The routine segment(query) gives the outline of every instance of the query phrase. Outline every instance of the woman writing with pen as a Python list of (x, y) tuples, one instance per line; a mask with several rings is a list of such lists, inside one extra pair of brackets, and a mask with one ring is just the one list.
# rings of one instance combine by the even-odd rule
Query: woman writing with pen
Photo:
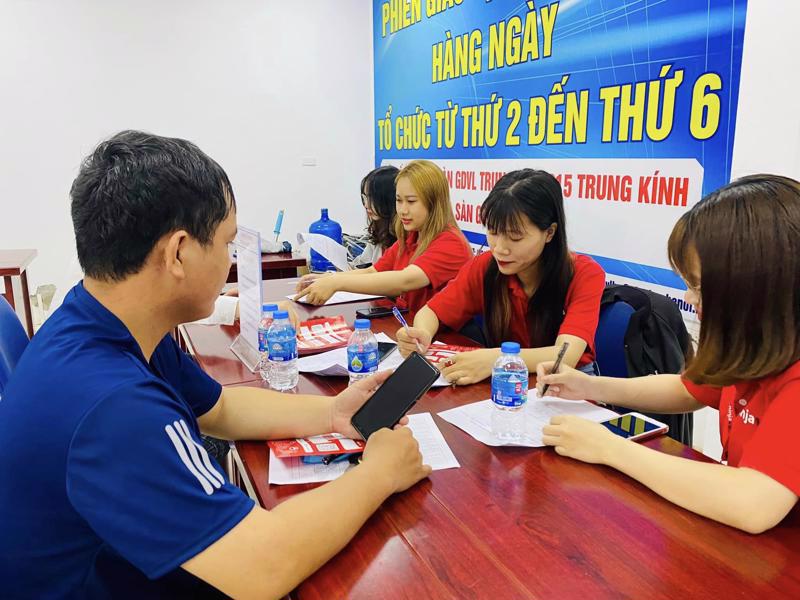
[(719, 411), (723, 464), (696, 461), (666, 454), (616, 436), (601, 425), (570, 415), (555, 416), (543, 430), (543, 441), (561, 455), (618, 469), (680, 507), (751, 533), (760, 533), (779, 523), (797, 503), (800, 492), (800, 445), (796, 429), (800, 416), (800, 182), (773, 175), (752, 175), (738, 180), (710, 194), (679, 219), (667, 243), (670, 262), (687, 284), (686, 301), (694, 306), (701, 323), (697, 352), (683, 375), (661, 375), (624, 379), (604, 377), (590, 378), (563, 366), (555, 373), (551, 362), (538, 365), (538, 386), (549, 385), (549, 394), (563, 398), (606, 401), (641, 412), (679, 413), (711, 406)]
[(411, 328), (398, 330), (397, 337), (400, 351), (405, 355), (418, 348), (427, 349), (441, 324), (459, 331), (472, 317), (482, 317), (488, 348), (457, 354), (446, 362), (442, 374), (454, 384), (467, 385), (486, 379), (500, 353), (499, 346), (503, 341), (516, 341), (523, 347), (521, 355), (532, 372), (540, 362), (554, 360), (564, 342), (570, 342), (562, 363), (592, 374), (596, 373), (593, 347), (605, 277), (603, 270), (591, 258), (569, 252), (567, 243), (562, 193), (559, 182), (550, 174), (540, 170), (524, 169), (508, 173), (499, 180), (481, 207), (481, 219), (486, 229), (490, 251), (477, 256), (464, 266), (456, 278), (417, 313)]
[(432, 162), (425, 160), (413, 160), (399, 171), (396, 180), (396, 212), (394, 227), (397, 240), (372, 267), (340, 273), (305, 275), (298, 283), (294, 300), (317, 305), (324, 304), (336, 291), (342, 291), (398, 297), (397, 304), (414, 313), (451, 280), (472, 255), (467, 241), (457, 226), (450, 201), (448, 183), (442, 170)]

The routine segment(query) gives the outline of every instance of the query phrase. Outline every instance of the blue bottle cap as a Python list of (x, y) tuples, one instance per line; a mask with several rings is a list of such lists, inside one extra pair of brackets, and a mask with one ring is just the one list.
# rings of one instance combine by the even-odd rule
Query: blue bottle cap
[(275, 320), (282, 319), (288, 319), (288, 311), (284, 310), (275, 311), (273, 316)]
[(279, 308), (277, 304), (263, 304), (262, 307), (262, 312), (273, 312), (278, 311)]
[(520, 344), (515, 342), (503, 342), (501, 345), (501, 352), (504, 354), (519, 354), (520, 350)]
[(356, 319), (354, 323), (355, 329), (370, 329), (370, 321), (367, 319)]

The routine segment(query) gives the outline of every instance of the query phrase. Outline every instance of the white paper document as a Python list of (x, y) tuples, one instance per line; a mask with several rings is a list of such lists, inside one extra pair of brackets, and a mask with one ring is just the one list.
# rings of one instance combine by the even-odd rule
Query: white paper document
[(491, 414), (494, 409), (491, 398), (438, 413), (441, 418), (458, 427), (482, 443), (492, 446), (509, 446), (542, 447), (542, 428), (550, 422), (551, 417), (562, 414), (571, 414), (597, 422), (618, 416), (615, 412), (584, 401), (563, 400), (547, 396), (539, 399), (536, 395), (536, 390), (529, 390), (528, 399), (523, 410), (525, 415), (524, 436), (520, 442), (511, 442), (496, 438), (491, 430)]
[[(343, 347), (314, 355), (298, 358), (298, 368), (300, 372), (316, 374), (322, 376), (348, 376), (347, 361), (347, 348)], [(379, 363), (378, 371), (393, 370), (400, 366), (404, 359), (399, 351), (395, 350)], [(381, 332), (376, 335), (377, 342), (396, 343), (389, 336)], [(441, 374), (432, 387), (443, 387), (451, 384)]]
[[(339, 291), (333, 294), (324, 305), (332, 305), (346, 303), (358, 302), (368, 300), (382, 298), (383, 296), (363, 294)], [(296, 301), (297, 302), (303, 304), (308, 304), (303, 297)], [(291, 294), (286, 296), (289, 300), (293, 300), (296, 294)]]
[[(345, 461), (335, 462), (329, 465), (303, 463), (301, 458), (278, 459), (270, 449), (269, 464), (269, 484), (296, 484), (332, 481), (344, 473), (352, 465)], [(433, 470), (438, 470), (461, 467), (435, 423), (430, 413), (409, 415), (409, 426), (419, 445), (423, 459), (423, 463), (431, 466)]]
[(298, 245), (307, 244), (316, 252), (321, 255), (329, 261), (340, 271), (346, 271), (351, 269), (347, 262), (347, 249), (343, 246), (325, 235), (313, 233), (304, 233), (302, 232), (297, 234)]

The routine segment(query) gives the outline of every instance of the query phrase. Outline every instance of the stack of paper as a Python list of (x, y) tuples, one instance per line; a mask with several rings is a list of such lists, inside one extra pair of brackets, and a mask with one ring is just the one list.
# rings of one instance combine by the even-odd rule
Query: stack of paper
[[(334, 293), (324, 304), (325, 306), (337, 304), (357, 302), (380, 298), (384, 296), (364, 294), (340, 291)], [(296, 294), (291, 294), (286, 296), (289, 300), (293, 300)], [(308, 304), (302, 296), (297, 302), (301, 303)]]
[[(300, 372), (326, 376), (348, 376), (347, 361), (347, 348), (341, 348), (311, 356), (302, 357), (298, 361), (298, 367)], [(395, 350), (379, 363), (378, 371), (393, 370), (400, 366), (404, 359), (399, 351)], [(376, 335), (377, 341), (395, 343), (390, 337), (381, 332)], [(442, 387), (450, 384), (444, 377), (440, 376), (432, 387)], [(431, 353), (439, 346), (435, 344), (431, 346)]]
[[(331, 481), (343, 474), (351, 465), (347, 462), (335, 462), (328, 465), (303, 463), (301, 458), (278, 459), (270, 449), (269, 470), (269, 484), (295, 484)], [(435, 423), (430, 413), (409, 415), (409, 426), (419, 445), (423, 459), (423, 463), (431, 466), (433, 470), (438, 470), (461, 467)]]
[(491, 429), (491, 414), (494, 409), (492, 401), (489, 399), (462, 406), (438, 413), (441, 418), (460, 428), (477, 440), (489, 446), (509, 446), (542, 447), (542, 428), (549, 423), (553, 416), (564, 414), (576, 415), (597, 422), (618, 416), (615, 412), (584, 401), (563, 400), (547, 396), (538, 399), (535, 390), (530, 390), (524, 409), (525, 421), (523, 440), (512, 442), (495, 437)]
[(342, 245), (322, 234), (310, 233), (301, 233), (297, 234), (298, 245), (302, 246), (305, 244), (331, 262), (338, 270), (343, 271), (350, 270), (347, 260), (347, 249)]

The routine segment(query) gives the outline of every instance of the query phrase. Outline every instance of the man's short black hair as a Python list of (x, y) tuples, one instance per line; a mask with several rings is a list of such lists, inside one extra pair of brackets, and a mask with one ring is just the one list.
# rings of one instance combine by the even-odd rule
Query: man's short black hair
[(79, 261), (86, 275), (99, 280), (120, 280), (139, 271), (158, 240), (167, 233), (182, 229), (203, 245), (209, 245), (218, 226), (236, 206), (229, 178), (221, 167), (192, 143), (178, 138), (168, 138), (137, 131), (123, 131), (103, 142), (84, 161), (71, 189), (71, 209)]

